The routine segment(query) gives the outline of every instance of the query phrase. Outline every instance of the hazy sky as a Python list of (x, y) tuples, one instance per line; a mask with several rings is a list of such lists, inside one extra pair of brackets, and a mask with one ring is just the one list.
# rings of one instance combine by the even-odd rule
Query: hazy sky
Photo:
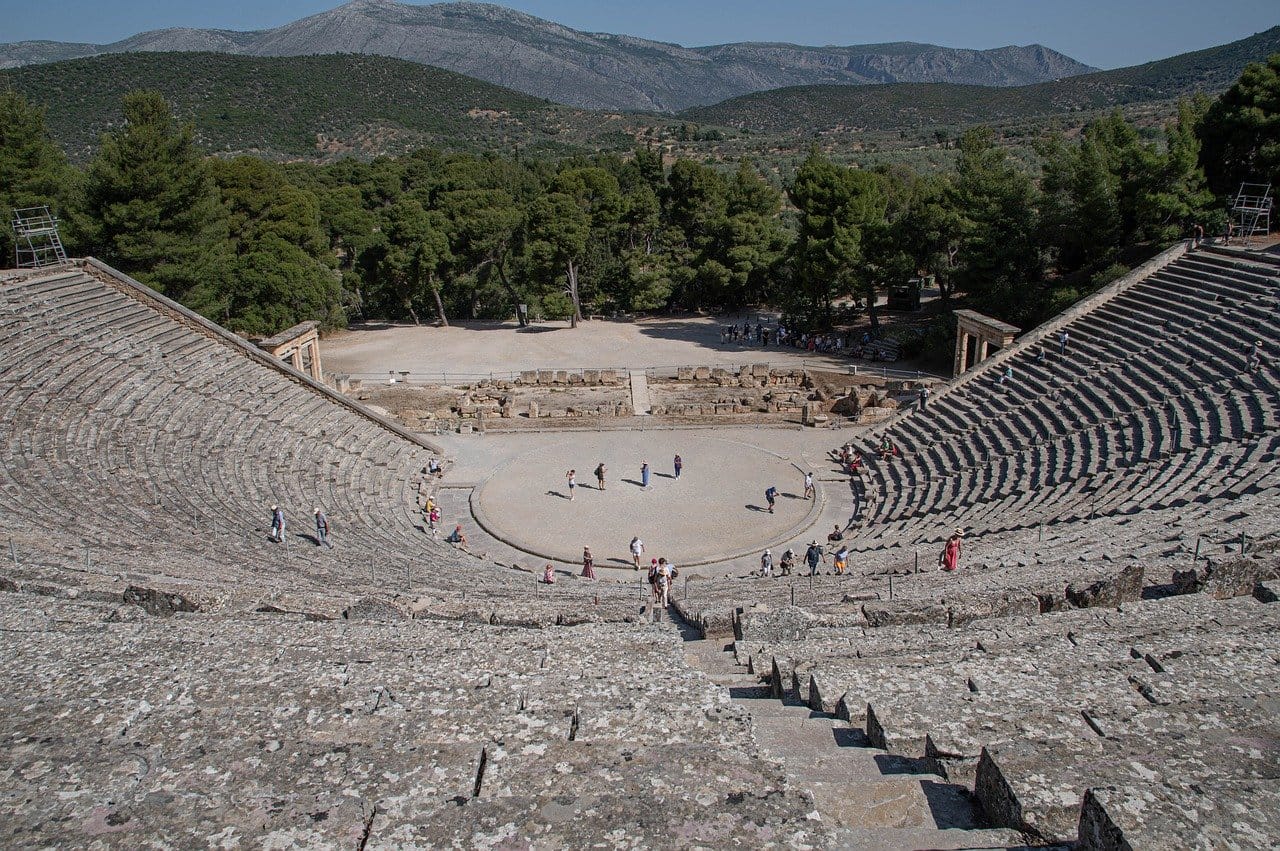
[[(628, 34), (692, 46), (737, 41), (785, 41), (815, 45), (913, 41), (974, 49), (1040, 43), (1102, 69), (1126, 66), (1236, 40), (1280, 24), (1280, 9), (1275, 0), (1035, 0), (791, 0), (780, 2), (757, 0), (515, 0), (502, 4), (579, 29)], [(340, 4), (333, 0), (21, 0), (0, 0), (0, 42), (41, 39), (106, 43), (149, 29), (183, 26), (247, 30), (269, 28)]]

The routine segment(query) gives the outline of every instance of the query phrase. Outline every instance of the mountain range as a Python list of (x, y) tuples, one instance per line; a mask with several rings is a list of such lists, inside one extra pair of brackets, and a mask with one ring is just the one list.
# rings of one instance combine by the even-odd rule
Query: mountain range
[(905, 42), (841, 47), (817, 47), (778, 43), (738, 43), (692, 48), (622, 35), (583, 32), (501, 6), (464, 2), (418, 6), (383, 0), (358, 0), (270, 30), (247, 32), (212, 29), (161, 29), (105, 45), (40, 41), (0, 44), (0, 69), (113, 53), (199, 51), (266, 57), (354, 54), (380, 55), (441, 67), (533, 96), (592, 110), (674, 112), (764, 90), (820, 84), (947, 83), (986, 86), (1023, 86), (1086, 73), (1096, 70), (1042, 45), (973, 50)]

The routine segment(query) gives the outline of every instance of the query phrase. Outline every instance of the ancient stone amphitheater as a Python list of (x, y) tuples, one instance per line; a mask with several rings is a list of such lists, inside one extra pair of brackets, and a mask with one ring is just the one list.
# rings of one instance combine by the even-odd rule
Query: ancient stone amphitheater
[[(0, 843), (5, 847), (208, 847), (1275, 848), (1280, 842), (1279, 606), (1280, 486), (1274, 467), (1280, 440), (1280, 264), (1262, 254), (1181, 247), (1024, 337), (911, 412), (854, 439), (868, 451), (887, 432), (903, 452), (839, 482), (857, 524), (853, 574), (685, 582), (670, 613), (655, 612), (633, 584), (560, 581), (552, 588), (434, 540), (421, 526), (424, 467), (436, 448), (92, 259), (41, 272), (0, 273), (0, 398), (5, 446), (0, 484), (2, 668), (0, 727)], [(961, 571), (936, 571), (938, 542), (956, 525), (968, 532)], [(307, 542), (312, 506), (329, 513), (335, 549)], [(267, 540), (270, 505), (284, 506), (291, 526), (284, 545)], [(1261, 366), (1248, 368), (1253, 341), (1264, 342)]]

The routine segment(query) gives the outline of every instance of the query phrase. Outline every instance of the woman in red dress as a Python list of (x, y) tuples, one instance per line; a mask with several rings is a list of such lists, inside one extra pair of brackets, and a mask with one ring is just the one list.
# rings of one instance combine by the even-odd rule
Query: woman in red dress
[(957, 528), (947, 541), (944, 550), (940, 555), (939, 562), (943, 571), (953, 571), (957, 569), (962, 546), (963, 529)]

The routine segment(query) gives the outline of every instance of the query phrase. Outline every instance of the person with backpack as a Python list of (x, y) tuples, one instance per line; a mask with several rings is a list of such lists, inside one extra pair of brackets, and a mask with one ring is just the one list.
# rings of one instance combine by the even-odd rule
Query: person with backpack
[(834, 556), (834, 567), (836, 575), (843, 575), (847, 567), (849, 551), (846, 544), (841, 544)]
[(761, 577), (773, 577), (773, 557), (770, 549), (766, 549), (761, 556)]
[(605, 481), (606, 469), (604, 463), (600, 462), (594, 470), (594, 474), (598, 483), (598, 490), (603, 492), (605, 489)]
[(660, 599), (661, 607), (666, 608), (669, 604), (669, 596), (670, 586), (672, 578), (672, 566), (668, 564), (665, 558), (659, 558), (656, 570), (656, 585), (655, 589)]
[(812, 540), (805, 553), (805, 559), (809, 566), (811, 576), (816, 575), (819, 562), (826, 563), (826, 556), (822, 548), (816, 540)]
[(675, 454), (673, 463), (674, 473), (674, 478), (679, 479), (681, 475), (683, 464), (682, 458), (679, 454)]
[(777, 487), (771, 485), (764, 493), (768, 506), (768, 513), (773, 514), (775, 509), (775, 504), (778, 493)]

